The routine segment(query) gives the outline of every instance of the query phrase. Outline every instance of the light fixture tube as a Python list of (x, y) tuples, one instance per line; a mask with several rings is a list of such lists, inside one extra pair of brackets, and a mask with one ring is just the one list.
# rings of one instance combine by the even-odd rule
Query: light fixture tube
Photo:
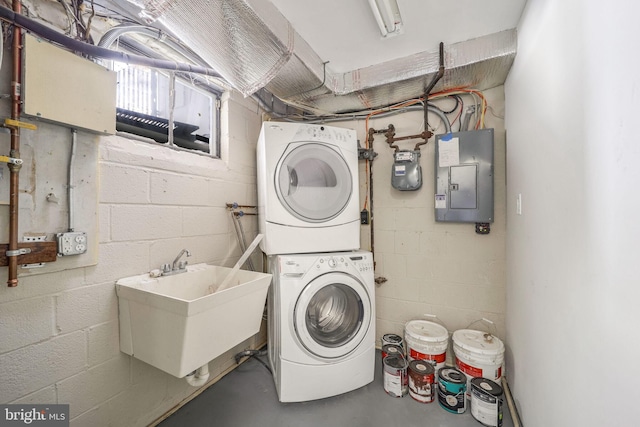
[(369, 4), (377, 24), (383, 37), (387, 37), (397, 35), (401, 33), (403, 24), (398, 5), (396, 0), (369, 0)]

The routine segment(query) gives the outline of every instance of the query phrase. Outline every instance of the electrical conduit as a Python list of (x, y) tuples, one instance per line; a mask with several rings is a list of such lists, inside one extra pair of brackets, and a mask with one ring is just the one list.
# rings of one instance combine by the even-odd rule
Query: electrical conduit
[[(112, 50), (104, 47), (96, 46), (68, 37), (51, 28), (36, 21), (20, 14), (20, 10), (16, 10), (16, 3), (20, 8), (20, 2), (14, 0), (14, 10), (0, 6), (0, 19), (4, 19), (37, 35), (43, 38), (72, 50), (91, 56), (114, 60), (126, 63), (139, 65), (169, 70), (188, 72), (221, 78), (220, 74), (210, 68), (171, 61), (152, 58), (136, 55), (130, 55), (125, 53)], [(15, 31), (19, 32), (19, 28)]]

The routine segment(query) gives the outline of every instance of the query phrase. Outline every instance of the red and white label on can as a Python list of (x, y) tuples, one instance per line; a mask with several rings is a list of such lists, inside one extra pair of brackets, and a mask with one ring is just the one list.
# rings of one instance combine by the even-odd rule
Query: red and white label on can
[(430, 354), (426, 354), (419, 352), (412, 348), (410, 348), (410, 352), (409, 357), (410, 360), (429, 360), (434, 362), (437, 364), (445, 362), (446, 358), (446, 353), (447, 352), (435, 355)]
[(469, 365), (463, 362), (458, 358), (456, 358), (456, 364), (457, 368), (466, 374), (472, 377), (482, 377), (483, 375), (483, 370), (480, 368)]
[(482, 368), (472, 366), (467, 364), (463, 362), (458, 358), (456, 356), (456, 367), (463, 372), (471, 377), (483, 377), (488, 378), (494, 380), (501, 378), (501, 373), (502, 367), (500, 366), (493, 372), (494, 376), (492, 377), (484, 375), (483, 376), (484, 372)]

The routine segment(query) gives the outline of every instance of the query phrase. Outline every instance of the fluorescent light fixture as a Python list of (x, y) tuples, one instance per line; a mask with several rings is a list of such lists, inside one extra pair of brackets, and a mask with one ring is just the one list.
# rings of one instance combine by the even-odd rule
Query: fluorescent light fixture
[(380, 30), (383, 37), (388, 37), (397, 35), (401, 33), (403, 25), (402, 20), (397, 2), (397, 0), (369, 0), (369, 4), (371, 8)]

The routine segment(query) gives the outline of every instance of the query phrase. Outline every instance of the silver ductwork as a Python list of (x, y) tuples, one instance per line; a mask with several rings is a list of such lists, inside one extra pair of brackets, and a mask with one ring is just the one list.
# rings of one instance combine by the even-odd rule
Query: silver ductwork
[[(128, 0), (143, 8), (143, 15), (150, 21), (158, 20), (222, 75), (229, 83), (246, 96), (264, 88), (286, 103), (316, 114), (326, 114), (359, 111), (385, 106), (422, 95), (425, 88), (437, 72), (439, 65), (439, 54), (437, 50), (423, 52), (380, 64), (344, 73), (334, 73), (292, 27), (272, 3), (266, 0)], [(433, 91), (465, 86), (483, 90), (503, 84), (516, 55), (516, 31), (513, 29), (450, 45), (445, 45), (445, 74)]]

